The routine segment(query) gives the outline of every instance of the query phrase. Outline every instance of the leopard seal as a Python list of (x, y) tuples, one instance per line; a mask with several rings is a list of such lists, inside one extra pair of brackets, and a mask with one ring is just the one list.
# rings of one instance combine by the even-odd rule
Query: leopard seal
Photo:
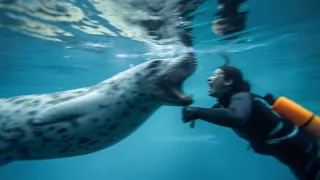
[(195, 55), (189, 52), (178, 57), (167, 60), (155, 60), (147, 61), (141, 64), (119, 73), (93, 86), (65, 91), (48, 94), (39, 94), (19, 96), (0, 99), (0, 166), (17, 161), (52, 159), (58, 158), (71, 157), (92, 153), (108, 147), (120, 141), (131, 134), (160, 107), (164, 105), (175, 106), (184, 106), (192, 103), (192, 97), (185, 95), (182, 91), (182, 84), (188, 77), (192, 75), (196, 68), (196, 62)]

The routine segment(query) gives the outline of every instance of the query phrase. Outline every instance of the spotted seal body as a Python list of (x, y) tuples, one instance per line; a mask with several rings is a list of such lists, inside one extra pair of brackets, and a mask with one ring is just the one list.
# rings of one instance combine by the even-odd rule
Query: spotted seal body
[(181, 86), (184, 80), (194, 72), (196, 65), (195, 57), (191, 52), (181, 57), (168, 60), (156, 60), (148, 61), (118, 74), (94, 86), (50, 94), (28, 95), (15, 97), (4, 99), (0, 99), (0, 164), (3, 165), (14, 161), (58, 158), (76, 156), (92, 153), (112, 145), (126, 137), (135, 130), (154, 112), (162, 105), (166, 105), (181, 106), (190, 104), (192, 101), (191, 97), (184, 95), (181, 91)]

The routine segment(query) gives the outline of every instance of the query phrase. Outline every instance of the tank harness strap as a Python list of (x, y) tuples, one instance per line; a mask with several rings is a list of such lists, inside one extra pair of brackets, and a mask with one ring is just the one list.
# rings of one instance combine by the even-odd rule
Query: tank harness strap
[(283, 122), (279, 122), (277, 126), (268, 134), (268, 137), (270, 137), (277, 133), (278, 132), (283, 128)]
[(315, 114), (312, 114), (312, 115), (308, 120), (306, 123), (301, 126), (300, 125), (300, 129), (302, 129), (309, 125), (315, 117)]
[[(288, 134), (282, 137), (271, 139), (270, 139), (264, 142), (267, 144), (274, 144), (282, 142), (282, 141), (290, 138), (294, 136), (298, 133), (298, 129), (297, 127), (293, 127), (295, 128)], [(284, 124), (282, 123), (284, 122), (279, 122), (275, 128), (269, 132), (268, 137), (270, 137), (277, 133), (278, 132), (282, 129)], [(254, 100), (258, 100), (259, 95), (253, 95), (255, 96)]]
[(278, 138), (276, 138), (265, 141), (266, 144), (274, 144), (279, 143), (283, 141), (291, 138), (298, 134), (299, 130), (298, 127), (294, 126), (294, 129), (288, 134), (282, 137)]
[[(282, 137), (271, 139), (265, 141), (265, 144), (274, 144), (279, 143), (290, 138), (294, 137), (299, 131), (299, 129), (295, 126), (294, 125), (294, 129), (288, 134)], [(270, 132), (268, 135), (268, 137), (270, 137), (280, 131), (283, 127), (283, 122), (279, 122), (277, 126), (272, 130)], [(256, 97), (254, 97), (254, 100), (260, 100)], [(220, 104), (220, 107), (223, 108), (224, 108), (224, 106)], [(248, 149), (250, 149), (251, 145), (249, 145)]]

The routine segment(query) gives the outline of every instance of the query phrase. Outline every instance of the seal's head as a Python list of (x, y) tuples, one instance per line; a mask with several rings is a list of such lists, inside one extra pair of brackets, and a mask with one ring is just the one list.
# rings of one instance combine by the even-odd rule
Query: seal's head
[(192, 75), (196, 68), (196, 59), (193, 53), (188, 53), (180, 57), (168, 60), (153, 60), (143, 64), (143, 70), (140, 69), (139, 73), (143, 73), (143, 80), (139, 87), (140, 91), (142, 89), (146, 92), (150, 93), (151, 97), (156, 100), (165, 105), (178, 106), (183, 106), (190, 105), (193, 101), (192, 96), (185, 95), (182, 91), (183, 82)]

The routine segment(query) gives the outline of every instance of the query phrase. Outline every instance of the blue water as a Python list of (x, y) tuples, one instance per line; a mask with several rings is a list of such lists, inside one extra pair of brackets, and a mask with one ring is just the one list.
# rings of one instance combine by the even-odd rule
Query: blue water
[[(0, 168), (0, 180), (66, 180), (70, 179), (85, 180), (185, 180), (206, 179), (229, 180), (237, 179), (256, 180), (295, 180), (289, 170), (273, 158), (258, 155), (248, 150), (246, 142), (237, 137), (231, 130), (199, 121), (194, 130), (181, 122), (181, 107), (162, 107), (136, 131), (119, 143), (102, 151), (79, 157), (52, 160), (21, 162), (16, 162)], [(239, 39), (230, 41), (219, 41), (220, 37), (212, 33), (210, 24), (214, 17), (216, 1), (209, 0), (197, 8), (193, 22), (194, 47), (199, 63), (197, 71), (184, 85), (185, 91), (194, 95), (196, 105), (209, 107), (216, 101), (207, 96), (206, 77), (223, 62), (215, 53), (217, 49), (229, 52), (233, 65), (239, 67), (253, 86), (253, 90), (257, 93), (271, 92), (277, 95), (284, 95), (298, 102), (312, 111), (320, 113), (320, 82), (320, 56), (319, 43), (320, 16), (318, 0), (271, 0), (265, 1), (249, 0), (245, 7), (251, 10), (248, 19), (248, 34)], [(99, 11), (87, 1), (64, 1), (82, 9), (87, 16), (118, 35), (96, 34), (75, 30), (82, 24), (76, 19), (72, 22), (66, 22), (73, 19), (47, 19), (35, 10), (29, 14), (5, 5), (7, 2), (31, 5), (42, 1), (31, 0), (27, 1), (0, 0), (0, 97), (8, 97), (18, 95), (55, 92), (92, 85), (128, 68), (151, 59), (170, 55), (155, 51), (146, 43), (126, 36), (121, 36), (121, 30), (97, 15)], [(46, 36), (46, 33), (36, 37), (29, 34), (36, 34), (42, 25), (51, 25), (72, 33), (73, 37), (60, 32), (55, 35)], [(32, 21), (28, 21), (27, 26), (22, 23), (24, 17), (42, 19), (35, 22), (42, 22), (37, 28), (21, 31), (27, 27), (33, 27)], [(63, 15), (66, 5), (57, 8)], [(41, 30), (49, 33), (50, 28)], [(47, 1), (48, 6), (55, 1)], [(58, 39), (64, 42), (55, 41)]]

